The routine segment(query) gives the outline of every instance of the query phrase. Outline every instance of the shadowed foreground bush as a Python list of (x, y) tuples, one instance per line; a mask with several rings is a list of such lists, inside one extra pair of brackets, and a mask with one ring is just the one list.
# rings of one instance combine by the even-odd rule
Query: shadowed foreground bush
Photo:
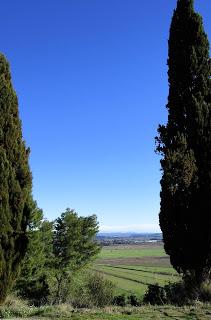
[(121, 295), (115, 296), (112, 303), (114, 305), (123, 307), (128, 306), (141, 306), (142, 303), (141, 298), (140, 298), (135, 294), (131, 294), (127, 296), (128, 295), (122, 294)]
[(179, 306), (187, 305), (191, 305), (196, 301), (207, 302), (211, 302), (211, 283), (205, 282), (199, 287), (194, 287), (191, 283), (185, 282), (177, 282), (179, 283), (169, 284), (162, 287), (157, 284), (153, 285), (150, 284), (146, 293), (143, 300), (144, 303), (148, 303), (152, 305), (160, 305), (171, 304)]

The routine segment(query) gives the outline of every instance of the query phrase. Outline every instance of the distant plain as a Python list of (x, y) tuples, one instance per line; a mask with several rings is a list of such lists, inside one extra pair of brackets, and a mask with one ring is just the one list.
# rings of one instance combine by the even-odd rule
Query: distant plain
[(156, 283), (162, 286), (171, 282), (179, 281), (180, 277), (172, 267), (170, 263), (169, 258), (165, 253), (163, 248), (163, 244), (159, 242), (149, 243), (126, 245), (114, 245), (103, 247), (95, 263), (94, 268), (96, 270), (112, 281), (116, 284), (116, 290), (118, 294), (125, 293), (134, 293), (142, 297), (146, 291), (149, 284), (154, 284)]

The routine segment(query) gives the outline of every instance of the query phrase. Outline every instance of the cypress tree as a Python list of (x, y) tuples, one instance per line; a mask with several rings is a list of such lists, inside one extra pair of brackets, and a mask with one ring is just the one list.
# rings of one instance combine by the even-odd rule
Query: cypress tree
[(210, 279), (211, 263), (211, 79), (211, 66), (209, 54), (209, 42), (204, 30), (201, 16), (194, 11), (193, 0), (177, 0), (177, 7), (174, 12), (170, 29), (168, 67), (169, 93), (167, 106), (168, 114), (168, 120), (166, 125), (158, 126), (157, 151), (162, 155), (161, 162), (162, 171), (161, 188), (161, 205), (159, 217), (161, 230), (162, 230), (165, 250), (169, 256), (173, 267), (187, 279), (191, 279), (197, 286), (205, 280)]
[(26, 251), (28, 241), (26, 231), (27, 226), (30, 219), (31, 205), (31, 191), (32, 181), (31, 174), (28, 163), (29, 149), (27, 149), (23, 140), (22, 135), (21, 123), (19, 117), (17, 97), (12, 85), (9, 65), (4, 56), (0, 53), (0, 304), (4, 301), (8, 292), (17, 276), (20, 263)]

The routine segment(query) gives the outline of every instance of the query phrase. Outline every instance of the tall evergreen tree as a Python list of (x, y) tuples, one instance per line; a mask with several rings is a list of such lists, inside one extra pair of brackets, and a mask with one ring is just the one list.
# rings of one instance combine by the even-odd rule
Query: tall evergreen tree
[(30, 219), (31, 205), (31, 190), (32, 180), (28, 162), (29, 151), (26, 147), (22, 137), (21, 123), (19, 118), (17, 97), (12, 86), (9, 65), (4, 56), (0, 53), (0, 304), (4, 301), (8, 291), (13, 283), (17, 275), (20, 262), (25, 255), (28, 239), (27, 241), (26, 229)]
[(168, 66), (169, 92), (167, 108), (168, 112), (168, 121), (166, 126), (158, 126), (157, 151), (162, 154), (161, 165), (162, 169), (161, 192), (160, 224), (163, 235), (165, 250), (170, 256), (171, 263), (175, 269), (186, 277), (190, 277), (197, 286), (206, 279), (210, 279), (211, 263), (211, 79), (211, 66), (209, 54), (209, 42), (204, 30), (201, 16), (194, 11), (193, 0), (177, 0), (177, 7), (174, 12), (170, 29)]

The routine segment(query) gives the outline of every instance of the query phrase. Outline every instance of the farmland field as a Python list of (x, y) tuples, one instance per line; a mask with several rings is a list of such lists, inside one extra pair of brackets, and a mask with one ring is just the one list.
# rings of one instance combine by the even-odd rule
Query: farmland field
[(179, 280), (179, 277), (173, 268), (171, 267), (168, 256), (165, 254), (162, 243), (144, 243), (146, 244), (132, 245), (128, 245), (108, 246), (103, 248), (93, 268), (115, 283), (117, 288), (117, 294), (122, 293), (134, 293), (143, 296), (149, 284), (153, 284), (157, 283), (162, 286), (171, 282), (175, 282)]

